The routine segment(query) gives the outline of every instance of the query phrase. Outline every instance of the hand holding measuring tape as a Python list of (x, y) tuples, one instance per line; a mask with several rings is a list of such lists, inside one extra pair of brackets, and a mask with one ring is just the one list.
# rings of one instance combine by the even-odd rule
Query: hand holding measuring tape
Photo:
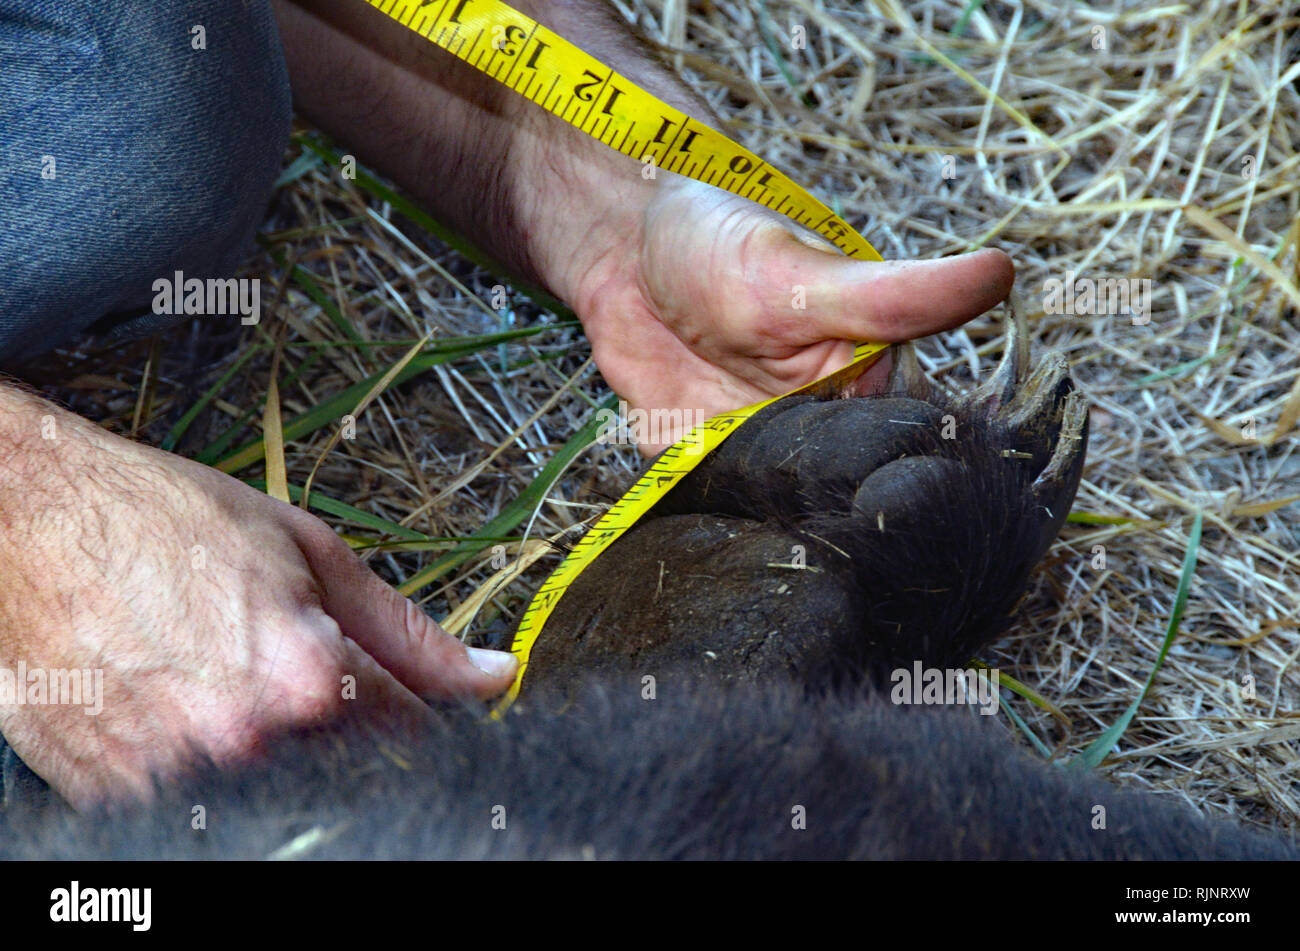
[[(366, 0), (376, 9), (609, 147), (641, 162), (644, 168), (661, 169), (692, 178), (767, 207), (816, 232), (851, 259), (880, 261), (875, 250), (837, 215), (778, 170), (717, 131), (659, 100), (566, 40), (498, 0)], [(512, 648), (525, 671), (531, 646), (555, 603), (573, 579), (746, 418), (779, 396), (718, 415), (666, 451), (636, 485), (592, 528), (541, 589), (521, 621)], [(849, 365), (793, 391), (839, 391), (867, 370), (884, 349), (886, 344), (859, 344)], [(519, 688), (517, 679), (507, 703)]]

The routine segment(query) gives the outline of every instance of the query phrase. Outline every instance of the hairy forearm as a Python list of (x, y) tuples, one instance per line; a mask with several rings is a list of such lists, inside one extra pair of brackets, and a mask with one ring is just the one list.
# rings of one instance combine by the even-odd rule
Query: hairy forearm
[(43, 633), (28, 623), (31, 613), (53, 613), (60, 593), (41, 586), (38, 581), (45, 564), (46, 542), (63, 531), (79, 539), (83, 529), (76, 510), (75, 459), (98, 428), (46, 401), (16, 383), (0, 379), (0, 579), (0, 666), (12, 665), (18, 659), (31, 660)]
[[(0, 378), (0, 531), (16, 527), (20, 521), (29, 522), (33, 510), (41, 507), (48, 484), (63, 478), (60, 453), (71, 441), (82, 442), (85, 436), (79, 431), (86, 426), (94, 431), (93, 425), (44, 400), (18, 382)], [(13, 554), (0, 545), (0, 559)]]
[[(636, 225), (655, 185), (641, 177), (641, 165), (578, 133), (543, 110), (357, 0), (275, 0), (297, 108), (369, 164), (391, 177), (444, 221), (508, 267), (573, 302), (576, 274), (590, 263), (581, 259)], [(586, 49), (632, 80), (682, 110), (708, 121), (709, 108), (657, 62), (605, 0), (512, 0), (511, 5)]]
[[(0, 378), (0, 537), (0, 578), (12, 579), (41, 561), (32, 554), (39, 551), (61, 530), (73, 531), (80, 541), (83, 554), (89, 545), (93, 521), (100, 515), (84, 506), (80, 497), (88, 486), (111, 486), (117, 494), (128, 498), (135, 490), (138, 477), (148, 467), (119, 465), (121, 448), (133, 445), (101, 427), (45, 399), (16, 382)], [(0, 585), (12, 596), (20, 592), (17, 585)], [(22, 597), (32, 597), (37, 593), (28, 591)]]

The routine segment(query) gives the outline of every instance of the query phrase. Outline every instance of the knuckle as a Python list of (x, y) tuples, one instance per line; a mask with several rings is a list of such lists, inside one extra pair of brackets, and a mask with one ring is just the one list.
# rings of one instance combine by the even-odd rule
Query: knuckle
[(262, 750), (264, 744), (263, 731), (255, 720), (249, 717), (231, 717), (218, 731), (214, 731), (211, 739), (205, 743), (207, 755), (220, 764), (243, 762), (252, 758)]
[(414, 651), (435, 657), (441, 664), (449, 665), (457, 662), (465, 656), (465, 647), (459, 639), (446, 632), (413, 601), (409, 599), (403, 599), (403, 628)]
[(321, 614), (323, 620), (332, 630), (333, 638), (323, 637), (320, 631), (304, 626), (291, 641), (291, 646), (281, 651), (271, 673), (270, 692), (276, 707), (271, 719), (288, 721), (293, 724), (309, 724), (323, 721), (338, 715), (343, 710), (344, 679), (350, 672), (354, 677), (357, 672), (346, 670), (342, 638), (333, 620)]
[(297, 676), (286, 692), (286, 714), (295, 723), (315, 723), (330, 719), (340, 714), (343, 708), (344, 679), (348, 674), (337, 664), (331, 669), (320, 668)]
[(434, 646), (440, 639), (441, 630), (436, 627), (432, 619), (413, 600), (404, 597), (396, 607), (401, 627), (413, 644), (420, 646)]
[(291, 696), (288, 712), (292, 722), (300, 724), (313, 724), (333, 719), (343, 712), (343, 693), (342, 676), (325, 681), (320, 681), (312, 685), (303, 685), (302, 689)]
[(293, 505), (287, 515), (290, 521), (290, 527), (299, 545), (305, 549), (324, 554), (336, 553), (341, 549), (348, 552), (346, 544), (338, 536), (332, 528), (319, 518)]

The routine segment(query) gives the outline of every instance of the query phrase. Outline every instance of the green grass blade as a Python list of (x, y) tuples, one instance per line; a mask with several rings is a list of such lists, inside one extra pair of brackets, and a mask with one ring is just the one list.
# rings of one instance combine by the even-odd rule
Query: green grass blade
[[(315, 303), (319, 306), (329, 319), (330, 323), (352, 343), (360, 343), (363, 339), (352, 324), (342, 313), (335, 299), (325, 292), (312, 274), (300, 265), (295, 264), (291, 273), (292, 280)], [(262, 242), (278, 266), (283, 267), (287, 266), (287, 257), (282, 249), (278, 248), (263, 240)]]
[[(1039, 707), (1061, 721), (1066, 721), (1064, 714), (1053, 704), (1048, 701), (1037, 692), (1004, 672), (998, 671), (1000, 687), (1007, 689)], [(968, 666), (977, 670), (986, 670), (992, 672), (993, 668), (987, 664), (975, 658), (968, 662)]]
[[(388, 370), (384, 369), (341, 391), (295, 419), (284, 427), (285, 441), (297, 439), (314, 432), (352, 411)], [(216, 463), (214, 467), (229, 474), (236, 472), (264, 458), (265, 450), (264, 440), (259, 438), (244, 445)], [(435, 365), (447, 362), (465, 354), (471, 350), (419, 356), (393, 378), (388, 388), (395, 386)]]
[(235, 375), (248, 361), (252, 356), (265, 348), (265, 346), (256, 344), (247, 348), (244, 352), (194, 404), (171, 428), (161, 442), (161, 448), (166, 451), (172, 451), (196, 418), (217, 396)]
[[(389, 389), (436, 365), (453, 361), (496, 346), (499, 342), (534, 335), (555, 329), (554, 325), (541, 325), (495, 334), (457, 338), (454, 343), (437, 342), (413, 359), (389, 384)], [(300, 438), (319, 429), (353, 410), (360, 401), (388, 370), (384, 369), (341, 391), (284, 426), (284, 437), (286, 441)], [(208, 449), (198, 459), (228, 473), (233, 473), (263, 458), (264, 442), (259, 438), (245, 444), (219, 461), (213, 462)]]
[(274, 183), (273, 188), (278, 189), (299, 179), (321, 165), (319, 156), (304, 152), (295, 159), (281, 174)]
[[(770, 15), (765, 0), (760, 0), (756, 20), (760, 35), (781, 74), (792, 91), (798, 89), (798, 82), (794, 76), (772, 31)], [(800, 96), (800, 100), (805, 107), (816, 108), (816, 101), (806, 92)]]
[(1139, 389), (1147, 387), (1152, 383), (1163, 379), (1176, 377), (1207, 363), (1218, 360), (1230, 352), (1230, 347), (1221, 347), (1212, 354), (1199, 357), (1180, 363), (1172, 367), (1144, 375), (1126, 386), (1130, 389)]
[[(309, 503), (310, 508), (348, 521), (354, 524), (403, 539), (414, 541), (433, 541), (432, 537), (321, 494), (313, 489)], [(288, 484), (288, 493), (292, 502), (300, 502), (302, 494), (302, 487), (295, 484)], [(266, 488), (266, 479), (243, 480), (252, 487), (264, 492)]]
[[(354, 343), (338, 341), (295, 341), (291, 346), (295, 348), (315, 348), (314, 353), (282, 381), (281, 387), (286, 390), (321, 358), (324, 348), (354, 346), (363, 348), (411, 345), (416, 338), (377, 341), (361, 341)], [(234, 441), (260, 412), (263, 396), (219, 437), (195, 456), (197, 461), (210, 465), (227, 453)], [(580, 327), (579, 321), (573, 319), (507, 331), (507, 335), (520, 338), (539, 334), (547, 331)], [(441, 348), (463, 349), (483, 340), (485, 347), (489, 345), (485, 337), (476, 335), (439, 338), (429, 350), (436, 353)], [(554, 361), (566, 354), (559, 352), (527, 356), (509, 364), (508, 370), (519, 369), (541, 361)], [(467, 368), (464, 372), (467, 377), (481, 376), (484, 370), (476, 365)], [(503, 335), (493, 334), (490, 341), (500, 341)], [(254, 350), (267, 349), (266, 345), (255, 345)]]
[[(197, 454), (194, 459), (204, 464), (211, 465), (225, 453), (237, 437), (260, 415), (265, 399), (264, 392), (227, 430), (212, 443)], [(313, 367), (325, 354), (325, 349), (317, 349), (280, 383), (282, 388), (287, 391), (297, 379)]]
[[(955, 38), (960, 38), (964, 36), (970, 20), (974, 14), (983, 6), (983, 0), (968, 0), (967, 3), (949, 35)], [(936, 61), (932, 57), (918, 53), (911, 53), (908, 58), (914, 62), (936, 65)], [(951, 58), (956, 62), (965, 62), (966, 56), (954, 54)]]
[(469, 559), (492, 543), (488, 538), (504, 535), (528, 519), (550, 490), (553, 482), (569, 463), (591, 443), (600, 432), (603, 422), (600, 409), (615, 409), (619, 398), (611, 393), (597, 408), (588, 420), (544, 466), (528, 486), (494, 518), (450, 552), (413, 576), (397, 588), (400, 593), (410, 596)]
[(1023, 735), (1027, 737), (1031, 743), (1044, 758), (1049, 759), (1052, 754), (1050, 748), (1035, 734), (1015, 711), (1010, 704), (1005, 701), (999, 692), (999, 707), (1013, 722)]
[(954, 25), (951, 35), (955, 37), (963, 37), (972, 15), (981, 8), (983, 4), (983, 0), (969, 0), (958, 20)]
[(1101, 763), (1118, 742), (1136, 714), (1166, 656), (1169, 649), (1177, 635), (1197, 561), (1204, 514), (1198, 511), (1192, 527), (1174, 604), (1161, 650), (1141, 692), (1117, 722), (1108, 729), (1067, 765), (1071, 768), (1094, 768)]
[[(345, 534), (344, 538), (355, 552), (365, 552), (373, 550), (403, 552), (417, 552), (440, 551), (459, 545), (465, 540), (466, 536), (434, 536), (422, 541), (397, 539), (367, 539)], [(484, 538), (490, 543), (517, 544), (524, 540), (520, 535), (510, 535)]]
[[(1051, 751), (1006, 701), (1000, 690), (1005, 688), (1047, 711), (1059, 719), (1065, 719), (1060, 711), (1039, 694), (1016, 679), (998, 670), (999, 691), (998, 695), (999, 709), (1006, 713), (1015, 725), (1045, 758), (1050, 758)], [(993, 668), (981, 661), (973, 659), (967, 663), (970, 668), (992, 672)]]

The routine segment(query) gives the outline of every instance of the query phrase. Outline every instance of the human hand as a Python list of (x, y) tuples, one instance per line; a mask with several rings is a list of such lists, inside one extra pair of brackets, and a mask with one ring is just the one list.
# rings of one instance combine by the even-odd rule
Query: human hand
[(0, 387), (0, 434), (6, 460), (0, 474), (0, 668), (102, 671), (102, 697), (77, 704), (5, 703), (0, 707), (0, 731), (23, 760), (75, 806), (106, 797), (149, 794), (152, 776), (167, 776), (196, 753), (222, 764), (248, 759), (282, 729), (321, 722), (354, 710), (423, 715), (422, 697), (493, 696), (508, 688), (517, 665), (507, 653), (469, 650), (364, 566), (326, 524), (208, 467), (131, 442), (9, 387)]
[[(1014, 271), (1008, 256), (994, 249), (935, 261), (866, 262), (853, 260), (764, 207), (699, 182), (666, 176), (645, 208), (642, 227), (628, 229), (624, 241), (605, 241), (600, 255), (572, 258), (583, 272), (570, 279), (571, 301), (591, 342), (596, 363), (610, 386), (634, 408), (699, 410), (708, 416), (787, 392), (847, 364), (857, 341), (897, 342), (957, 326), (1001, 302), (1010, 291)], [(890, 365), (883, 359), (854, 384), (852, 393), (870, 392), (882, 386)], [(640, 446), (652, 454), (683, 434)]]

